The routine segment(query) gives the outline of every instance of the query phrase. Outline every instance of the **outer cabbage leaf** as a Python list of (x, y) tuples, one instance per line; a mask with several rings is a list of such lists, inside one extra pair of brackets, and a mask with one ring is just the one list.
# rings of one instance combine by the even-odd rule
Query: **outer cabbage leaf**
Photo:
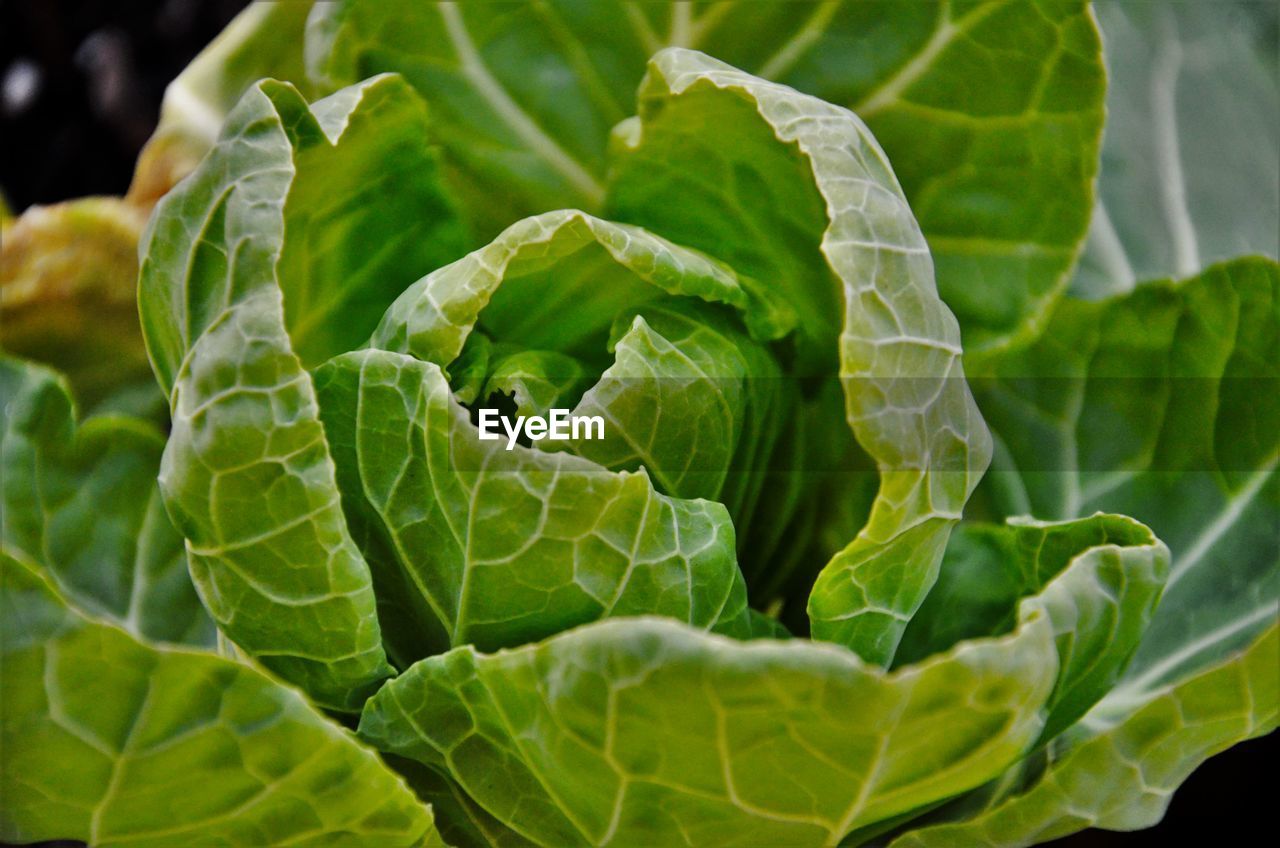
[(473, 644), (484, 650), (523, 644), (602, 617), (655, 613), (745, 636), (748, 630), (745, 587), (735, 561), (733, 527), (723, 506), (709, 501), (676, 500), (655, 493), (646, 474), (614, 473), (574, 456), (482, 441), (466, 410), (453, 399), (440, 367), (404, 355), (374, 350), (338, 356), (316, 372), (323, 417), (352, 524), (377, 540), (365, 546), (382, 576), (380, 595), (401, 612), (399, 627), (387, 626), (388, 640), (407, 644), (397, 655), (411, 660), (458, 645)]
[(0, 356), (0, 474), (3, 509), (0, 519), (0, 544), (5, 554), (25, 563), (41, 563), (62, 592), (83, 608), (109, 618), (141, 639), (210, 644), (214, 635), (212, 624), (196, 596), (189, 577), (183, 541), (167, 518), (155, 480), (164, 443), (162, 434), (147, 422), (115, 416), (92, 418), (77, 428), (74, 405), (65, 382), (44, 367)]
[(1215, 266), (1188, 281), (1151, 283), (1126, 296), (1098, 303), (1063, 302), (1050, 320), (1049, 332), (1037, 343), (970, 362), (981, 404), (1003, 446), (978, 499), (995, 512), (1071, 517), (1101, 508), (1121, 510), (1151, 525), (1175, 552), (1169, 595), (1162, 606), (1171, 613), (1152, 629), (1152, 651), (1174, 650), (1229, 622), (1254, 619), (1230, 645), (1211, 647), (1212, 655), (1245, 644), (1267, 624), (1266, 608), (1276, 602), (1278, 584), (1276, 522), (1280, 517), (1275, 470), (1280, 442), (1280, 267), (1272, 260), (1243, 259)]
[(1007, 335), (1035, 331), (1046, 309), (1064, 289), (1088, 225), (1103, 123), (1104, 73), (1099, 35), (1088, 2), (937, 0), (933, 2), (892, 3), (827, 2), (811, 4), (778, 3), (762, 15), (756, 2), (723, 18), (701, 48), (726, 61), (852, 110), (868, 125), (887, 154), (929, 245), (943, 298), (959, 319), (967, 349), (979, 348)]
[[(784, 285), (816, 365), (838, 348), (847, 419), (864, 450), (877, 461), (882, 483), (868, 523), (821, 573), (808, 603), (815, 637), (844, 643), (872, 662), (889, 662), (903, 627), (933, 583), (948, 534), (989, 459), (990, 441), (963, 379), (958, 326), (936, 293), (929, 251), (881, 148), (857, 117), (843, 109), (743, 73), (699, 53), (673, 49), (656, 55), (641, 90), (639, 119), (621, 131), (610, 191), (619, 214), (676, 240), (707, 250), (750, 276)], [(759, 237), (761, 232), (786, 234), (775, 238)]]
[(254, 85), (231, 114), (216, 147), (192, 176), (159, 203), (145, 239), (139, 294), (143, 327), (152, 361), (171, 402), (173, 427), (159, 475), (167, 507), (187, 541), (192, 573), (215, 620), (230, 639), (325, 705), (351, 710), (391, 671), (383, 655), (368, 568), (346, 528), (310, 377), (303, 368), (357, 345), (372, 329), (388, 301), (423, 271), (457, 254), (460, 235), (449, 200), (436, 182), (434, 153), (425, 140), (426, 113), (420, 100), (397, 78), (381, 76), (308, 106), (293, 87), (269, 80)]
[(469, 646), (421, 661), (388, 685), (366, 704), (360, 734), (378, 748), (410, 757), (449, 774), (488, 814), (541, 845), (832, 845), (850, 829), (955, 793), (989, 778), (1020, 755), (1042, 728), (1041, 707), (1052, 689), (1057, 667), (1048, 621), (1040, 607), (1029, 604), (1018, 631), (998, 639), (967, 643), (944, 657), (891, 674), (836, 646), (796, 641), (733, 642), (662, 618), (598, 622), (513, 651), (483, 656)]
[(317, 713), (298, 692), (279, 684), (251, 666), (189, 649), (148, 645), (114, 625), (72, 609), (43, 577), (5, 554), (0, 554), (0, 749), (1, 839), (14, 842), (76, 838), (97, 846), (221, 846), (229, 844), (318, 845), (374, 843), (391, 846), (443, 845), (434, 829), (430, 809), (419, 803), (400, 778), (339, 726)]
[(890, 843), (895, 848), (989, 848), (993, 846), (1025, 846), (1051, 841), (1092, 826), (1125, 831), (1150, 827), (1162, 818), (1174, 791), (1200, 763), (1238, 741), (1267, 733), (1276, 728), (1277, 668), (1280, 663), (1280, 632), (1273, 623), (1249, 645), (1180, 678), (1141, 704), (1109, 714), (1105, 700), (1086, 721), (1069, 730), (1049, 748), (1043, 776), (1015, 783), (1015, 794), (965, 814), (960, 822), (937, 824), (910, 831)]
[[(1280, 591), (1280, 483), (1275, 467), (1280, 443), (1280, 268), (1271, 260), (1245, 259), (1216, 266), (1187, 281), (1148, 283), (1129, 295), (1098, 303), (1063, 302), (1039, 343), (993, 355), (974, 382), (985, 413), (1005, 442), (985, 495), (999, 508), (1065, 515), (1102, 507), (1126, 510), (1152, 526), (1168, 543), (1173, 555), (1166, 592), (1126, 674), (1083, 720), (1053, 742), (1042, 759), (1012, 770), (995, 786), (938, 815), (943, 822), (904, 835), (902, 845), (1027, 845), (1093, 826), (1127, 831), (1159, 822), (1175, 788), (1206, 758), (1237, 742), (1273, 730), (1280, 712), (1277, 637)], [(1080, 471), (1058, 466), (1065, 454)], [(1027, 443), (1009, 436), (1017, 432), (1029, 434)]]
[(117, 199), (103, 197), (29, 208), (18, 219), (4, 222), (0, 246), (0, 343), (7, 352), (53, 365), (69, 377), (79, 402), (92, 409), (118, 391), (130, 389), (135, 411), (146, 412), (164, 409), (164, 401), (155, 390), (145, 348), (139, 331), (135, 296), (138, 268), (137, 245), (146, 217), (145, 209)]
[[(1000, 614), (969, 641), (934, 645), (944, 652), (890, 673), (833, 646), (804, 642), (733, 643), (658, 619), (596, 623), (521, 649), (485, 656), (468, 647), (418, 662), (367, 702), (360, 733), (381, 749), (412, 758), (448, 775), (489, 814), (529, 839), (552, 845), (828, 845), (978, 784), (1021, 756), (1036, 739), (1058, 731), (1091, 705), (1125, 664), (1159, 593), (1168, 562), (1167, 549), (1144, 527), (1128, 519), (1102, 515), (1074, 522), (992, 529), (1021, 552), (988, 566), (1019, 574), (1023, 582), (1000, 600)], [(975, 610), (970, 599), (941, 583), (947, 609), (962, 617)]]
[(943, 0), (926, 3), (787, 2), (639, 4), (606, 0), (470, 4), (348, 1), (318, 5), (310, 23), (307, 48), (309, 70), (318, 85), (332, 88), (380, 71), (401, 71), (445, 116), (436, 128), (479, 233), (486, 237), (507, 224), (509, 209), (523, 215), (568, 205), (598, 212), (606, 194), (608, 130), (629, 114), (646, 59), (667, 46), (694, 48), (860, 113), (888, 150), (939, 264), (943, 293), (960, 316), (969, 344), (1027, 327), (1062, 288), (1087, 228), (1102, 123), (1103, 72), (1098, 34), (1085, 2)]
[(450, 780), (416, 761), (384, 753), (383, 758), (405, 778), (419, 798), (430, 804), (437, 829), (445, 842), (453, 848), (536, 848), (536, 844), (506, 827), (487, 813)]
[(1280, 148), (1280, 81), (1275, 60), (1280, 51), (1275, 4), (1226, 0), (1210, 3), (1127, 3), (1107, 0), (1098, 4), (1109, 70), (1108, 111), (1098, 197), (1085, 253), (1072, 288), (1087, 297), (1130, 291), (1139, 281), (1192, 276), (1210, 264), (1253, 252), (1280, 258), (1280, 162), (1273, 152)]

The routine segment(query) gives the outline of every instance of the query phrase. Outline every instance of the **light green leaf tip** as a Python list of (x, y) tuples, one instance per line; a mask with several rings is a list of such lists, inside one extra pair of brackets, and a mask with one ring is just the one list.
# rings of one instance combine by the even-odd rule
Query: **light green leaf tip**
[(567, 353), (602, 350), (615, 316), (625, 309), (635, 309), (666, 295), (680, 295), (735, 307), (758, 338), (773, 339), (784, 335), (795, 323), (790, 306), (768, 287), (744, 277), (721, 262), (635, 226), (613, 223), (577, 210), (558, 210), (518, 221), (501, 233), (493, 242), (422, 278), (404, 291), (386, 313), (369, 342), (372, 347), (408, 354), (446, 368), (462, 352), (465, 341), (483, 315), (483, 327), (500, 342)]

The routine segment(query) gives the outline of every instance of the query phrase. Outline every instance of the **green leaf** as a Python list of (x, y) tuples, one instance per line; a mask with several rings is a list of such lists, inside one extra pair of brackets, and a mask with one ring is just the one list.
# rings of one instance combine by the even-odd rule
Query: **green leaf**
[(438, 365), (375, 349), (337, 357), (317, 371), (316, 383), (350, 521), (376, 540), (367, 549), (380, 577), (380, 594), (405, 611), (386, 632), (403, 664), (433, 652), (468, 643), (487, 650), (531, 642), (600, 617), (649, 613), (670, 615), (695, 625), (740, 634), (747, 630), (745, 587), (735, 562), (733, 529), (723, 506), (707, 501), (683, 501), (656, 494), (646, 474), (613, 473), (578, 457), (483, 441), (464, 408), (455, 403)]
[[(532, 840), (557, 845), (737, 844), (832, 845), (854, 831), (882, 829), (895, 819), (984, 782), (998, 772), (995, 761), (1017, 762), (1033, 744), (1066, 728), (1107, 690), (1129, 658), (1159, 596), (1169, 553), (1146, 527), (1120, 516), (1097, 516), (1079, 521), (970, 530), (959, 537), (960, 548), (990, 540), (1002, 548), (997, 556), (969, 555), (961, 579), (983, 569), (991, 579), (955, 580), (953, 567), (925, 604), (968, 625), (923, 635), (909, 629), (906, 644), (932, 656), (889, 673), (833, 646), (798, 641), (734, 643), (659, 619), (596, 623), (527, 647), (485, 656), (468, 647), (420, 661), (366, 703), (360, 734), (377, 746), (446, 773), (490, 815)], [(1000, 576), (1007, 590), (983, 613)]]
[[(800, 400), (795, 381), (784, 377), (772, 351), (749, 337), (735, 317), (709, 305), (674, 298), (622, 313), (614, 322), (614, 362), (582, 397), (572, 414), (603, 420), (603, 439), (538, 444), (541, 448), (561, 446), (613, 470), (648, 469), (659, 491), (684, 498), (704, 497), (724, 504), (737, 529), (776, 524), (781, 531), (793, 517), (785, 505), (775, 512), (762, 505), (769, 480), (764, 470), (777, 467), (779, 478), (803, 473), (798, 464), (789, 464), (791, 446), (779, 441)], [(771, 551), (754, 546), (744, 532), (737, 542), (739, 564), (746, 572), (767, 573), (772, 581), (785, 577)], [(759, 605), (767, 596), (757, 595)]]
[(65, 382), (50, 370), (28, 363), (0, 356), (0, 473), (3, 513), (0, 519), (0, 542), (6, 555), (24, 562), (42, 564), (61, 591), (85, 609), (109, 618), (135, 635), (152, 640), (210, 645), (214, 629), (191, 584), (182, 540), (165, 513), (155, 479), (164, 442), (162, 434), (147, 422), (115, 416), (92, 418), (77, 427), (74, 405)]
[(995, 510), (1025, 509), (1065, 516), (1102, 508), (1127, 511), (1152, 527), (1170, 545), (1172, 560), (1165, 595), (1124, 677), (1080, 722), (1052, 743), (1043, 762), (1015, 769), (990, 790), (940, 815), (950, 821), (903, 837), (905, 845), (1030, 844), (1094, 826), (1126, 830), (1149, 826), (1160, 819), (1173, 791), (1204, 759), (1243, 739), (1269, 732), (1277, 723), (1276, 597), (1280, 596), (1280, 477), (1275, 473), (1280, 438), (1280, 269), (1274, 261), (1253, 258), (1217, 265), (1184, 282), (1151, 282), (1124, 296), (1097, 303), (1063, 301), (1038, 342), (998, 353), (975, 368), (978, 399), (1004, 446), (979, 499)]
[[(1085, 297), (1127, 292), (1142, 281), (1196, 275), (1207, 265), (1254, 252), (1280, 258), (1280, 164), (1273, 152), (1280, 147), (1280, 83), (1276, 70), (1277, 41), (1274, 9), (1262, 4), (1226, 0), (1212, 3), (1125, 3), (1109, 0), (1096, 4), (1105, 35), (1110, 84), (1107, 95), (1108, 114), (1099, 187), (1087, 248), (1072, 287)], [(1270, 25), (1257, 17), (1270, 14)]]
[(222, 123), (247, 89), (265, 76), (290, 81), (308, 91), (303, 55), (305, 24), (314, 4), (311, 0), (291, 0), (287, 2), (251, 2), (165, 89), (158, 126), (141, 152), (128, 194), (130, 201), (149, 206), (193, 170), (218, 140)]
[(749, 639), (765, 639), (784, 640), (791, 639), (792, 635), (784, 624), (771, 616), (754, 609), (749, 609), (750, 625)]
[[(753, 470), (762, 466), (776, 443), (781, 420), (788, 411), (776, 398), (784, 392), (777, 365), (761, 342), (784, 335), (793, 323), (792, 311), (777, 295), (720, 263), (633, 226), (614, 224), (577, 211), (561, 210), (515, 223), (492, 243), (414, 283), (392, 306), (372, 339), (372, 346), (410, 354), (452, 370), (459, 400), (477, 402), (493, 391), (518, 390), (517, 407), (527, 407), (528, 382), (518, 385), (502, 372), (504, 362), (525, 364), (534, 356), (557, 372), (546, 396), (570, 398), (613, 340), (615, 361), (578, 403), (574, 414), (604, 418), (605, 439), (562, 445), (613, 470), (637, 470), (642, 464), (662, 492), (681, 497), (707, 497), (723, 500), (740, 526), (746, 526), (763, 481)], [(644, 327), (621, 332), (637, 314)], [(712, 306), (733, 306), (735, 315)], [(541, 383), (553, 375), (543, 367)]]
[(753, 603), (757, 606), (782, 602), (782, 619), (798, 632), (807, 632), (809, 625), (805, 604), (814, 579), (826, 563), (849, 544), (867, 522), (881, 482), (874, 461), (861, 449), (844, 415), (844, 395), (839, 380), (834, 376), (824, 379), (809, 397), (800, 397), (796, 412), (779, 438), (779, 451), (767, 467), (756, 514), (761, 517), (740, 530), (746, 537), (739, 548), (753, 554), (741, 560)]
[(756, 338), (773, 339), (784, 335), (795, 323), (790, 309), (774, 292), (713, 259), (634, 226), (612, 223), (576, 210), (558, 210), (516, 222), (487, 245), (413, 283), (394, 301), (374, 333), (369, 345), (448, 367), (463, 351), (465, 341), (477, 325), (491, 338), (524, 349), (546, 350), (589, 357), (604, 350), (616, 315), (673, 294), (735, 307)]
[(1027, 603), (1018, 629), (1008, 636), (969, 643), (928, 662), (890, 674), (839, 647), (795, 641), (734, 642), (659, 618), (599, 622), (514, 651), (482, 656), (469, 646), (419, 662), (367, 702), (360, 734), (376, 746), (446, 771), (487, 813), (536, 843), (558, 845), (776, 844), (792, 846), (831, 845), (852, 829), (955, 793), (988, 779), (1017, 757), (1041, 730), (1041, 711), (1057, 673), (1056, 654), (1043, 608)]
[(250, 666), (187, 648), (149, 646), (118, 627), (72, 609), (40, 575), (5, 554), (0, 555), (0, 747), (4, 752), (0, 774), (0, 838), (13, 842), (76, 838), (98, 846), (137, 846), (259, 844), (331, 845), (336, 842), (396, 846), (444, 845), (435, 833), (429, 808), (419, 803), (399, 778), (339, 726), (317, 713), (298, 692), (280, 685)]
[(368, 568), (346, 528), (311, 381), (304, 367), (355, 346), (371, 332), (386, 304), (418, 274), (458, 254), (461, 232), (436, 178), (435, 154), (425, 141), (426, 115), (420, 100), (395, 77), (379, 77), (309, 106), (289, 85), (266, 80), (253, 87), (231, 114), (218, 144), (196, 172), (158, 205), (144, 242), (139, 296), (143, 327), (156, 372), (170, 397), (173, 425), (160, 476), (167, 507), (187, 540), (193, 575), (216, 622), (233, 641), (325, 705), (353, 710), (390, 670), (383, 655)]
[[(758, 279), (787, 280), (786, 298), (800, 315), (800, 330), (815, 351), (839, 350), (847, 418), (862, 446), (880, 466), (881, 487), (868, 525), (821, 573), (808, 604), (815, 637), (848, 645), (869, 661), (889, 662), (902, 629), (933, 583), (946, 538), (989, 458), (989, 439), (964, 382), (956, 320), (937, 297), (928, 249), (884, 155), (865, 126), (850, 112), (750, 76), (699, 53), (672, 49), (655, 56), (641, 90), (639, 119), (619, 136), (621, 149), (610, 187), (619, 213), (671, 237), (706, 249)], [(715, 176), (708, 168), (740, 175), (736, 182)], [(761, 239), (761, 232), (786, 232), (786, 238)], [(678, 205), (664, 200), (678, 192)]]
[(967, 349), (986, 346), (999, 338), (1033, 330), (1066, 284), (1088, 225), (1102, 129), (1105, 79), (1098, 31), (1087, 2), (937, 0), (933, 2), (749, 3), (734, 11), (709, 6), (702, 21), (721, 13), (694, 46), (733, 65), (850, 109), (866, 122), (890, 160), (932, 252), (942, 297), (959, 318)]
[[(587, 386), (590, 378), (581, 362), (572, 357), (552, 351), (517, 351), (498, 358), (485, 380), (481, 397), (490, 397), (496, 394), (510, 395), (515, 402), (518, 414), (548, 416), (552, 408), (569, 408)], [(480, 333), (476, 338), (485, 338)]]
[[(319, 86), (337, 87), (382, 70), (402, 73), (443, 114), (435, 135), (450, 150), (452, 165), (462, 176), (456, 182), (468, 184), (467, 211), (481, 221), (481, 235), (491, 236), (513, 218), (562, 207), (599, 208), (603, 195), (604, 143), (610, 126), (627, 114), (627, 100), (616, 103), (594, 75), (580, 79), (565, 51), (580, 55), (586, 46), (565, 29), (579, 24), (571, 18), (561, 21), (557, 9), (546, 7), (513, 15), (493, 15), (494, 9), (455, 4), (373, 4), (354, 2), (321, 7), (313, 20), (307, 47), (308, 70)], [(555, 30), (528, 24), (544, 10)], [(540, 87), (539, 80), (557, 79), (554, 89)], [(599, 14), (583, 7), (589, 20), (600, 21)], [(622, 46), (606, 39), (607, 53)], [(637, 53), (632, 59), (638, 69), (645, 56)], [(537, 98), (537, 112), (530, 111), (529, 97)], [(502, 45), (514, 28), (516, 41)], [(623, 86), (628, 99), (634, 86)]]
[[(1267, 497), (1280, 445), (1280, 267), (1275, 261), (1250, 257), (1214, 266), (1189, 280), (1152, 282), (1128, 295), (1101, 302), (1063, 301), (1053, 314), (1040, 340), (967, 360), (976, 394), (1001, 448), (975, 502), (995, 515), (1028, 512), (1047, 517), (1072, 518), (1099, 509), (1122, 511), (1151, 526), (1179, 557), (1186, 553), (1191, 562), (1173, 571), (1177, 581), (1195, 564), (1210, 572), (1227, 564), (1264, 563), (1267, 544), (1255, 548), (1270, 508)], [(1225, 546), (1242, 532), (1241, 559)]]
[(332, 88), (380, 71), (400, 71), (441, 112), (434, 132), (445, 147), (466, 208), (482, 236), (494, 234), (512, 218), (566, 206), (597, 212), (606, 205), (609, 128), (633, 112), (634, 94), (647, 58), (667, 47), (694, 48), (859, 113), (888, 150), (939, 264), (943, 293), (961, 318), (968, 344), (979, 343), (1033, 326), (1040, 311), (1062, 290), (1087, 228), (1103, 118), (1104, 75), (1098, 33), (1086, 3), (992, 0), (918, 3), (770, 2), (704, 4), (566, 0), (482, 5), (348, 0), (317, 7), (308, 36), (308, 68), (318, 86)]
[(525, 838), (496, 820), (470, 798), (452, 781), (418, 762), (393, 755), (384, 755), (384, 759), (404, 777), (419, 798), (431, 805), (434, 821), (443, 840), (454, 848), (536, 848), (537, 844)]
[(1112, 688), (1135, 652), (1160, 598), (1169, 565), (1169, 550), (1144, 526), (1126, 517), (1097, 514), (1089, 518), (1057, 523), (1012, 518), (1006, 527), (965, 523), (955, 535), (943, 561), (939, 579), (905, 633), (897, 661), (906, 664), (947, 649), (961, 640), (1006, 632), (1014, 622), (1019, 599), (1039, 594), (1049, 613), (1061, 661), (1058, 683), (1048, 705), (1050, 711), (1041, 739), (1050, 739), (1072, 724)]
[(1024, 846), (1050, 841), (1092, 826), (1124, 831), (1150, 827), (1162, 818), (1174, 791), (1202, 761), (1241, 740), (1269, 733), (1277, 727), (1277, 667), (1280, 663), (1280, 627), (1273, 623), (1252, 641), (1156, 692), (1143, 704), (1112, 713), (1106, 700), (1089, 717), (1051, 745), (1047, 761), (1015, 787), (1017, 793), (968, 814), (961, 821), (930, 825), (908, 832), (891, 843), (894, 848), (988, 848), (992, 846)]
[(979, 493), (997, 515), (1029, 511), (1045, 517), (1070, 518), (1098, 509), (1118, 509), (1149, 523), (1175, 552), (1195, 544), (1195, 536), (1223, 509), (1240, 518), (1229, 505), (1231, 493), (1248, 490), (1252, 501), (1271, 472), (1280, 443), (1280, 267), (1272, 260), (1246, 258), (1214, 266), (1183, 282), (1154, 281), (1125, 296), (1101, 302), (1064, 301), (1053, 313), (1040, 340), (968, 359), (971, 381), (1000, 444), (998, 459)]
[(717, 498), (723, 488), (746, 415), (744, 389), (747, 366), (733, 340), (697, 318), (681, 318), (660, 307), (636, 314), (614, 346), (615, 361), (575, 407), (574, 415), (597, 416), (604, 422), (602, 439), (569, 442), (574, 452), (609, 468), (648, 468), (662, 491), (685, 497)]
[(757, 494), (759, 480), (748, 472), (765, 464), (773, 449), (782, 417), (780, 371), (769, 351), (752, 341), (732, 317), (697, 304), (674, 301), (640, 308), (635, 315), (621, 314), (614, 326), (622, 333), (613, 346), (615, 361), (582, 397), (572, 414), (604, 419), (604, 439), (569, 441), (569, 449), (610, 469), (648, 468), (660, 490), (683, 498), (704, 497), (724, 502), (739, 527), (751, 524), (743, 501)]

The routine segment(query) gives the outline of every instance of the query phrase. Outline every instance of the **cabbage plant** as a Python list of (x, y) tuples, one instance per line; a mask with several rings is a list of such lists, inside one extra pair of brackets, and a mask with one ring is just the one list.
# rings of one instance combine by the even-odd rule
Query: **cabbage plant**
[[(66, 378), (29, 360), (1, 359), (4, 497), (0, 654), (0, 839), (79, 839), (94, 845), (1030, 845), (1094, 826), (1126, 831), (1157, 823), (1179, 783), (1208, 756), (1277, 726), (1280, 574), (1280, 278), (1273, 229), (1226, 231), (1200, 172), (1226, 167), (1179, 127), (1175, 84), (1185, 35), (1234, 72), (1268, 60), (1219, 18), (1199, 11), (1104, 6), (1106, 33), (1151, 48), (1151, 63), (1105, 68), (1097, 16), (1085, 2), (437, 4), (348, 0), (299, 11), (300, 3), (254, 7), (176, 83), (139, 173), (191, 172), (160, 198), (141, 237), (137, 304), (147, 356), (170, 410), (166, 426), (111, 409), (81, 419)], [(486, 441), (477, 418), (489, 408), (529, 417), (563, 408), (604, 421), (603, 439)], [(1142, 90), (1161, 136), (1103, 132), (1104, 112)], [(1280, 112), (1264, 67), (1238, 109)], [(1278, 220), (1267, 172), (1250, 213)], [(1155, 177), (1120, 169), (1114, 162), (1154, 163)]]

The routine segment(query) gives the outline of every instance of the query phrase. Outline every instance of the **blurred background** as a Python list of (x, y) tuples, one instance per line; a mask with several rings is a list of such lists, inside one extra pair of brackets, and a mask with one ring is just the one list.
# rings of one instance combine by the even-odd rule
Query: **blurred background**
[(0, 159), (0, 187), (15, 213), (34, 203), (49, 203), (86, 195), (125, 193), (138, 152), (155, 127), (164, 86), (247, 4), (243, 0), (4, 0), (0, 4), (0, 115), (4, 154)]
[[(1, 0), (0, 5), (0, 135), (0, 188), (10, 209), (18, 213), (29, 205), (50, 203), (87, 195), (125, 193), (137, 154), (155, 126), (165, 85), (247, 4), (244, 0)], [(1130, 834), (1090, 830), (1051, 844), (1059, 848), (1134, 848), (1185, 844), (1203, 834), (1265, 833), (1274, 830), (1275, 774), (1280, 745), (1274, 734), (1216, 756), (1194, 773), (1178, 792), (1164, 821), (1157, 828)]]

